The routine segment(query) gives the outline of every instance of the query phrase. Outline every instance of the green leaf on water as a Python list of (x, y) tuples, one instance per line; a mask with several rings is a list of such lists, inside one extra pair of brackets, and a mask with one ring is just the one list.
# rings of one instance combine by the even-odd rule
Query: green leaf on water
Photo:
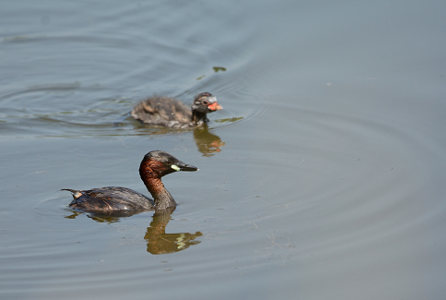
[(222, 67), (214, 66), (213, 68), (214, 72), (225, 71), (226, 71), (226, 68)]

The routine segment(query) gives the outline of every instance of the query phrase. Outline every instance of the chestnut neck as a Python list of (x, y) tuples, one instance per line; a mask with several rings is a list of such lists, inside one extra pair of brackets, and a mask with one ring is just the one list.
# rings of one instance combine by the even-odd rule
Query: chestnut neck
[(176, 203), (171, 195), (164, 186), (161, 180), (162, 175), (156, 171), (156, 167), (162, 167), (161, 163), (153, 161), (143, 161), (140, 166), (139, 172), (141, 178), (154, 200), (155, 210), (162, 210), (166, 209), (170, 207), (175, 207)]

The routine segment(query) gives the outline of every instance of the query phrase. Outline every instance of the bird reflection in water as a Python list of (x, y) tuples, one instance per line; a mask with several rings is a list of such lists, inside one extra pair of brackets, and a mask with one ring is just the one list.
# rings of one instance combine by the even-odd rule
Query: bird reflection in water
[(200, 243), (200, 241), (194, 240), (198, 237), (202, 236), (202, 232), (188, 233), (187, 232), (181, 233), (166, 233), (165, 230), (167, 225), (171, 218), (171, 214), (175, 208), (157, 212), (154, 213), (152, 221), (146, 231), (144, 238), (147, 242), (147, 252), (154, 254), (165, 254), (182, 251), (193, 245)]
[[(201, 242), (195, 239), (203, 235), (202, 233), (198, 231), (194, 233), (183, 232), (179, 233), (166, 233), (166, 227), (171, 218), (171, 215), (175, 208), (171, 208), (160, 211), (154, 213), (152, 220), (144, 236), (147, 244), (146, 251), (155, 255), (172, 253), (181, 251), (186, 249), (193, 245), (199, 244)], [(104, 223), (117, 223), (121, 217), (127, 217), (130, 215), (105, 215), (87, 214), (88, 217), (97, 222)], [(80, 212), (75, 211), (70, 215), (64, 218), (73, 219), (84, 213)]]
[[(201, 152), (204, 156), (208, 157), (212, 156), (221, 151), (221, 146), (222, 148), (225, 144), (224, 140), (223, 142), (220, 137), (209, 131), (208, 124), (204, 124), (201, 126), (193, 128), (193, 136), (199, 152)], [(135, 128), (139, 134), (146, 135), (159, 135), (175, 133), (180, 133), (189, 131), (192, 129), (176, 129), (160, 127), (153, 127), (138, 123), (131, 119)], [(234, 122), (239, 120), (243, 118), (231, 118), (233, 119), (223, 120), (220, 122)]]
[(210, 132), (209, 131), (207, 125), (195, 128), (193, 132), (194, 139), (197, 146), (199, 152), (200, 152), (205, 156), (212, 156), (216, 153), (221, 152), (221, 147), (225, 145), (225, 142), (220, 139), (220, 137)]
[[(119, 222), (120, 218), (124, 217), (128, 217), (141, 212), (143, 211), (133, 211), (131, 212), (116, 212), (108, 214), (103, 214), (89, 213), (85, 214), (91, 219), (97, 222), (102, 223), (114, 223)], [(70, 215), (64, 217), (67, 219), (74, 219), (80, 215), (83, 215), (85, 212), (73, 210), (69, 210), (73, 213)]]

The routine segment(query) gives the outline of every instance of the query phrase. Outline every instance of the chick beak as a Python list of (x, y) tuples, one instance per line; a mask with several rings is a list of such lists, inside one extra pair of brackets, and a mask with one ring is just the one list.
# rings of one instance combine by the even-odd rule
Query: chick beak
[(222, 106), (218, 104), (219, 103), (215, 101), (215, 102), (212, 103), (208, 105), (208, 109), (211, 111), (215, 111), (223, 109), (223, 107)]

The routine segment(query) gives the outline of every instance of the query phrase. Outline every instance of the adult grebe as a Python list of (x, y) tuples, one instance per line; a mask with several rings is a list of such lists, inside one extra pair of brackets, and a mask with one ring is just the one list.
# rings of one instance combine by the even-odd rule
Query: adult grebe
[(140, 176), (153, 198), (153, 200), (140, 193), (125, 187), (107, 187), (95, 188), (88, 190), (63, 189), (71, 192), (74, 199), (69, 205), (73, 209), (91, 213), (111, 215), (110, 214), (130, 215), (140, 211), (151, 210), (163, 210), (177, 205), (171, 194), (165, 188), (160, 178), (175, 171), (198, 171), (197, 167), (183, 163), (171, 155), (163, 151), (155, 150), (146, 154), (141, 162), (139, 170)]

